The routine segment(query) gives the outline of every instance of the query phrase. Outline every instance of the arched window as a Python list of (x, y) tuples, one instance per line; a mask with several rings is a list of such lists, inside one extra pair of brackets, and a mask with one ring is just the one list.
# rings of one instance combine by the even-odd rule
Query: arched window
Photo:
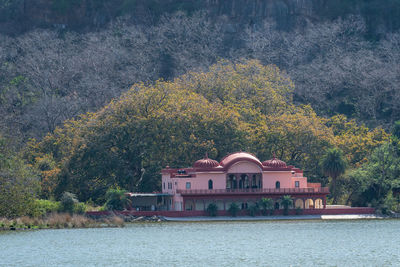
[(278, 180), (276, 183), (276, 189), (280, 189), (280, 182)]
[(257, 186), (256, 175), (253, 175), (252, 178), (252, 188), (256, 188)]
[(210, 179), (208, 182), (208, 189), (213, 189), (213, 181)]
[(237, 183), (236, 176), (233, 175), (232, 180), (232, 187), (233, 189), (237, 189)]

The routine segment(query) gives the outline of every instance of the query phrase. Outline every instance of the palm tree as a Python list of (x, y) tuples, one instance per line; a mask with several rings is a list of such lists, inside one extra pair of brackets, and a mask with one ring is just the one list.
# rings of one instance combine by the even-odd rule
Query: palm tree
[(332, 148), (327, 150), (326, 154), (322, 157), (321, 161), (321, 165), (323, 173), (328, 176), (332, 178), (331, 191), (332, 191), (333, 199), (333, 204), (337, 204), (337, 195), (338, 197), (336, 185), (337, 179), (340, 176), (345, 172), (347, 165), (347, 164), (344, 158), (342, 151), (336, 148)]
[(283, 205), (284, 209), (284, 215), (288, 215), (288, 211), (290, 206), (292, 206), (293, 202), (292, 198), (290, 197), (292, 196), (286, 195), (281, 198), (281, 205)]
[(273, 200), (270, 198), (262, 198), (260, 201), (260, 206), (262, 207), (262, 211), (263, 215), (267, 215), (267, 212), (268, 210), (271, 211), (273, 210)]
[(238, 210), (239, 212), (240, 207), (234, 202), (232, 203), (231, 204), (228, 210), (232, 217), (236, 217)]
[(207, 210), (208, 215), (213, 217), (217, 216), (217, 212), (218, 208), (216, 204), (214, 203), (210, 203), (207, 208), (206, 210)]

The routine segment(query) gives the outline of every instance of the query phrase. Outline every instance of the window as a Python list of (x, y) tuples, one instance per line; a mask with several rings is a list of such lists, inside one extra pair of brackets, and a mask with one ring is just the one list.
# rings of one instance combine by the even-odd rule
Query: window
[(278, 180), (276, 183), (276, 189), (280, 189), (280, 182)]
[(163, 184), (163, 189), (165, 189), (165, 181)]
[(191, 189), (191, 182), (186, 182), (186, 189)]
[(208, 182), (208, 189), (213, 189), (213, 181), (210, 179)]
[(172, 189), (172, 183), (168, 183), (168, 189)]
[(299, 181), (295, 181), (295, 187), (298, 188), (299, 188)]
[(256, 175), (253, 175), (252, 180), (252, 188), (256, 188), (257, 186)]

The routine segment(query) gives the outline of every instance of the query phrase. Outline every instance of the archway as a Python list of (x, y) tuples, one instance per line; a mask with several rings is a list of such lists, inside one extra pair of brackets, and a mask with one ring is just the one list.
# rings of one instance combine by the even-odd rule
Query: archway
[(312, 199), (307, 199), (305, 202), (305, 209), (313, 209), (314, 207), (314, 203)]
[(323, 203), (322, 199), (316, 199), (315, 202), (315, 208), (318, 209), (322, 209), (323, 207)]
[(213, 189), (213, 181), (210, 179), (208, 182), (208, 188), (209, 190)]
[(280, 183), (281, 182), (277, 181), (275, 187), (277, 188), (275, 189), (280, 189)]
[(295, 202), (295, 208), (299, 208), (304, 209), (304, 201), (301, 199), (297, 199)]

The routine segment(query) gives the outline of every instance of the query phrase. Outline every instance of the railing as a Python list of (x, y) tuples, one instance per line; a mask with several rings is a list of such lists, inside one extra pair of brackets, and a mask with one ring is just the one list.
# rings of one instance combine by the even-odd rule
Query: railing
[(261, 189), (259, 188), (237, 189), (209, 189), (211, 190), (204, 189), (182, 190), (177, 189), (177, 193), (184, 195), (192, 195), (215, 194), (252, 194), (269, 193), (273, 194), (292, 193), (329, 193), (329, 187), (320, 187), (318, 188), (282, 188), (278, 189), (272, 188), (265, 188)]

